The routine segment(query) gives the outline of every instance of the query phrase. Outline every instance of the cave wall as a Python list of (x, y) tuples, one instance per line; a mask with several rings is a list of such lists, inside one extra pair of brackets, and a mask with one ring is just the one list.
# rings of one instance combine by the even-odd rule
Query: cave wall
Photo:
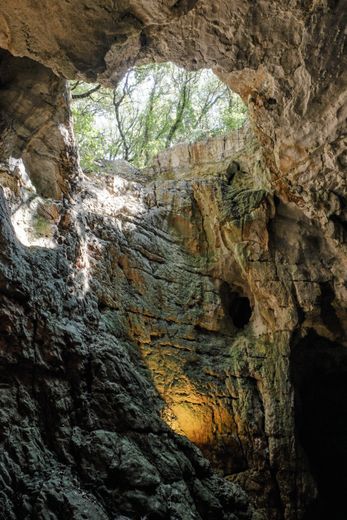
[[(344, 422), (339, 426), (335, 400), (343, 385), (346, 318), (345, 254), (346, 222), (346, 103), (345, 6), (343, 1), (243, 2), (166, 1), (126, 2), (32, 2), (21, 0), (0, 7), (1, 179), (6, 193), (16, 188), (15, 203), (20, 202), (23, 185), (8, 166), (9, 157), (22, 158), (39, 197), (54, 199), (56, 249), (26, 248), (17, 240), (9, 216), (14, 207), (1, 200), (1, 368), (2, 423), (1, 508), (5, 518), (43, 518), (49, 513), (58, 518), (110, 518), (121, 513), (131, 518), (147, 514), (152, 518), (250, 518), (254, 509), (255, 518), (295, 519), (329, 509), (332, 519), (345, 514), (338, 486), (332, 492), (324, 472), (333, 470), (327, 462), (317, 462), (324, 437), (314, 434), (319, 412), (312, 403), (321, 377), (329, 387), (322, 405), (328, 407), (337, 447), (331, 456), (344, 460)], [(171, 154), (161, 157), (137, 188), (126, 178), (124, 187), (133, 197), (134, 209), (122, 208), (121, 217), (89, 194), (100, 188), (82, 185), (72, 133), (65, 78), (85, 78), (111, 85), (133, 63), (171, 60), (192, 69), (208, 65), (248, 103), (255, 140), (248, 150), (225, 150), (226, 142), (176, 150), (183, 167), (174, 170)], [(232, 483), (217, 479), (193, 446), (173, 433), (172, 429), (189, 437)], [(241, 161), (243, 177), (229, 187), (223, 177), (229, 158)], [(249, 309), (244, 323), (235, 318), (242, 303)], [(206, 149), (215, 157), (213, 168), (203, 162)], [(110, 199), (122, 200), (111, 180)], [(344, 481), (344, 470), (340, 468), (331, 482)], [(328, 365), (334, 369), (323, 369), (323, 361), (330, 346)], [(148, 185), (149, 175), (156, 175), (156, 183)]]
[[(325, 237), (319, 224), (311, 220), (292, 203), (285, 203), (272, 194), (271, 173), (266, 167), (254, 138), (245, 139), (240, 151), (236, 134), (228, 140), (218, 139), (189, 146), (181, 145), (159, 155), (156, 165), (136, 177), (145, 184), (145, 205), (135, 226), (126, 231), (126, 240), (107, 248), (109, 257), (116, 257), (119, 261), (107, 265), (108, 274), (99, 295), (105, 317), (114, 321), (115, 331), (120, 329), (138, 345), (155, 383), (166, 403), (164, 416), (170, 426), (194, 441), (219, 470), (230, 479), (242, 484), (266, 518), (301, 518), (317, 493), (310, 466), (297, 433), (296, 417), (298, 382), (291, 350), (301, 338), (310, 337), (313, 331), (331, 341), (344, 342), (346, 313), (344, 307), (336, 304), (333, 273), (340, 270), (338, 250)], [(226, 173), (230, 160), (237, 160), (239, 170), (230, 183)], [(247, 303), (241, 323), (237, 318), (239, 301)], [(125, 305), (119, 307), (117, 295), (121, 295)], [(105, 231), (105, 240), (112, 236), (109, 231)]]
[(332, 341), (310, 330), (304, 338), (295, 338), (291, 356), (291, 369), (296, 391), (295, 398), (295, 408), (298, 437), (307, 457), (318, 487), (318, 499), (307, 508), (305, 519), (321, 519), (329, 517), (342, 518), (346, 515), (346, 506), (343, 498), (346, 481), (345, 463), (346, 459), (346, 412), (345, 407), (346, 385), (345, 360), (346, 348), (337, 341)]
[[(316, 177), (318, 170), (336, 168), (333, 157), (342, 156), (337, 163), (344, 164), (342, 132), (345, 120), (345, 92), (346, 72), (345, 35), (346, 15), (344, 1), (322, 0), (309, 0), (262, 2), (219, 1), (215, 2), (182, 0), (174, 1), (147, 0), (143, 2), (131, 0), (116, 3), (109, 1), (56, 2), (47, 0), (39, 8), (35, 2), (19, 0), (15, 7), (10, 3), (1, 7), (1, 45), (15, 55), (31, 57), (65, 77), (82, 76), (107, 83), (114, 81), (133, 63), (154, 59), (160, 61), (171, 60), (190, 68), (209, 66), (221, 75), (249, 102), (259, 134), (268, 150), (268, 158), (279, 171), (282, 183), (287, 187), (297, 166), (302, 166), (296, 173), (302, 174), (292, 187), (293, 196), (297, 195), (295, 184), (302, 186), (309, 170)], [(320, 183), (329, 182), (329, 170), (320, 175)]]
[[(117, 248), (124, 242), (113, 213), (120, 197), (113, 197), (111, 208), (105, 207), (105, 188), (99, 186), (102, 204), (96, 204), (98, 190), (82, 183), (82, 179), (72, 201), (54, 201), (60, 218), (54, 247), (23, 246), (16, 236), (11, 220), (11, 213), (18, 203), (26, 204), (20, 196), (9, 198), (10, 206), (4, 198), (4, 190), (10, 190), (6, 182), (1, 190), (0, 315), (0, 397), (1, 401), (0, 516), (7, 519), (61, 519), (65, 518), (102, 520), (118, 518), (139, 519), (147, 516), (154, 519), (181, 518), (247, 520), (253, 518), (253, 508), (248, 497), (240, 486), (225, 481), (215, 475), (209, 463), (192, 443), (174, 433), (161, 417), (164, 404), (138, 351), (113, 318), (107, 319), (107, 305), (100, 293), (107, 290), (109, 266), (118, 261), (117, 255), (111, 256), (104, 245)], [(120, 307), (125, 307), (125, 291), (114, 295)], [(85, 204), (89, 196), (93, 203), (90, 215)], [(126, 217), (126, 208), (121, 208), (122, 216)]]
[(0, 108), (2, 126), (1, 155), (5, 162), (10, 157), (23, 160), (26, 169), (38, 193), (58, 200), (63, 194), (67, 195), (72, 188), (71, 184), (78, 174), (79, 170), (71, 123), (71, 116), (68, 104), (68, 94), (65, 80), (54, 75), (51, 70), (29, 59), (14, 58), (6, 51), (1, 51), (0, 60), (1, 95)]

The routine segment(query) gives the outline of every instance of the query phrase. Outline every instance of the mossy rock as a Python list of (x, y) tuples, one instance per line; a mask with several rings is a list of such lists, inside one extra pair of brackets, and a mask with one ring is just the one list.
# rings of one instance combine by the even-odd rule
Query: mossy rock
[(40, 215), (38, 215), (33, 218), (33, 225), (34, 231), (37, 236), (44, 237), (51, 237), (52, 235), (52, 223), (48, 220)]
[(223, 198), (223, 215), (224, 219), (229, 219), (236, 220), (248, 218), (252, 212), (259, 207), (268, 194), (267, 190), (261, 189), (256, 190), (248, 189), (236, 190), (230, 186), (227, 190)]

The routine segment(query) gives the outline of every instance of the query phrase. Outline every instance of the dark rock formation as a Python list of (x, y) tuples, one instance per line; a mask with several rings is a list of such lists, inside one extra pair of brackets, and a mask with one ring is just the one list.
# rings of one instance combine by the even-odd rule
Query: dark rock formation
[[(247, 519), (252, 517), (248, 499), (239, 487), (223, 481), (212, 475), (209, 464), (188, 441), (174, 434), (160, 418), (163, 405), (137, 352), (128, 341), (101, 291), (107, 292), (107, 277), (113, 264), (123, 260), (115, 254), (110, 256), (104, 247), (117, 248), (122, 245), (122, 237), (117, 230), (117, 220), (108, 225), (112, 215), (107, 215), (105, 206), (95, 204), (92, 191), (89, 195), (94, 203), (91, 214), (83, 191), (80, 195), (81, 206), (61, 207), (60, 236), (65, 244), (52, 249), (36, 247), (23, 247), (16, 238), (9, 217), (9, 209), (2, 199), (0, 310), (1, 400), (0, 517), (11, 519), (42, 518), (112, 519), (123, 513), (128, 518), (210, 518)], [(127, 292), (114, 295), (113, 305), (126, 306), (120, 299)]]
[[(17, 0), (0, 5), (0, 109), (1, 113), (0, 178), (8, 203), (1, 192), (0, 269), (0, 445), (0, 512), (5, 519), (81, 518), (96, 519), (146, 516), (151, 519), (236, 518), (278, 519), (345, 518), (347, 419), (345, 409), (346, 273), (346, 57), (344, 53), (346, 14), (345, 1), (242, 2), (172, 1), (52, 1)], [(72, 135), (65, 78), (82, 77), (112, 84), (134, 62), (173, 60), (189, 68), (211, 66), (249, 105), (255, 139), (242, 135), (243, 150), (231, 137), (168, 151), (134, 183), (134, 171), (90, 180), (80, 176)], [(195, 446), (173, 429), (198, 445), (224, 479), (216, 476)], [(15, 235), (19, 222), (26, 224), (24, 246)], [(226, 174), (233, 160), (240, 168)], [(24, 176), (21, 158), (33, 185)]]

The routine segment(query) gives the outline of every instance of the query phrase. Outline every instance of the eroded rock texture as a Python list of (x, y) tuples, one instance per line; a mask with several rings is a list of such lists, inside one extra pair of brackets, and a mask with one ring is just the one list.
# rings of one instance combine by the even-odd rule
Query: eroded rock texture
[(1, 89), (0, 109), (2, 130), (1, 153), (3, 159), (10, 157), (21, 158), (33, 183), (39, 194), (57, 199), (71, 190), (70, 181), (78, 174), (78, 167), (67, 100), (66, 82), (54, 75), (51, 70), (31, 60), (14, 58), (7, 51), (1, 51), (0, 57)]
[[(141, 518), (219, 518), (295, 519), (345, 518), (347, 420), (344, 402), (347, 392), (346, 375), (346, 110), (345, 1), (322, 0), (282, 2), (132, 1), (15, 1), (0, 6), (1, 180), (8, 203), (1, 197), (1, 321), (1, 436), (0, 505), (3, 518)], [(232, 137), (176, 149), (159, 157), (153, 168), (140, 174), (118, 163), (113, 174), (101, 179), (80, 176), (74, 147), (64, 78), (81, 77), (112, 84), (130, 64), (152, 60), (173, 60), (190, 68), (210, 66), (248, 103), (254, 136), (241, 133), (241, 143)], [(201, 453), (176, 430), (198, 446), (224, 479), (214, 476)], [(25, 245), (18, 240), (14, 228), (25, 223)], [(22, 159), (32, 184), (23, 174)]]
[[(75, 194), (79, 205), (56, 204), (61, 216), (59, 228), (54, 235), (62, 245), (55, 244), (56, 248), (23, 247), (16, 238), (9, 217), (9, 209), (2, 200), (1, 267), (1, 410), (0, 510), (2, 518), (50, 518), (103, 519), (148, 517), (153, 518), (252, 518), (249, 500), (241, 488), (213, 476), (209, 464), (192, 444), (185, 439), (174, 434), (161, 418), (163, 403), (159, 398), (148, 371), (112, 309), (118, 304), (123, 308), (123, 320), (127, 317), (128, 304), (121, 301), (123, 296), (129, 300), (131, 293), (131, 277), (126, 269), (127, 259), (117, 253), (128, 237), (119, 230), (120, 221), (114, 217), (122, 196), (109, 198), (110, 206), (105, 206), (108, 194), (105, 188), (93, 189), (88, 183), (80, 185), (81, 192)], [(124, 275), (113, 281), (112, 268), (124, 261)], [(127, 226), (126, 207), (120, 207), (123, 223)], [(124, 284), (123, 291), (111, 286), (109, 276), (115, 284)], [(46, 211), (47, 228), (53, 223)], [(35, 233), (46, 233), (46, 228), (39, 227)], [(109, 288), (113, 303), (105, 298)]]

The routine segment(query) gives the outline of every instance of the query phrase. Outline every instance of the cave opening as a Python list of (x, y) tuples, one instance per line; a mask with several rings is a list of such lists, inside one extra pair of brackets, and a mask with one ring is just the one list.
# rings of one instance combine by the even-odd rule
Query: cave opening
[(252, 315), (252, 307), (249, 298), (231, 287), (227, 282), (222, 282), (220, 289), (220, 294), (222, 306), (227, 319), (231, 319), (233, 326), (241, 330), (249, 323)]
[(75, 135), (80, 155), (81, 165), (84, 171), (102, 171), (112, 167), (114, 161), (124, 160), (137, 168), (148, 167), (159, 153), (179, 143), (192, 143), (223, 134), (228, 134), (242, 127), (247, 120), (247, 109), (240, 97), (235, 93), (209, 69), (189, 70), (178, 66), (171, 62), (149, 64), (130, 68), (114, 88), (106, 88), (98, 84), (87, 84), (80, 81), (71, 81), (70, 85)]
[(347, 505), (345, 497), (347, 486), (347, 369), (347, 353), (345, 348), (337, 343), (320, 336), (311, 329), (306, 336), (298, 341), (293, 349), (291, 359), (291, 371), (295, 394), (295, 414), (297, 436), (306, 456), (317, 486), (318, 495), (315, 501), (310, 504), (305, 516), (305, 520), (344, 520), (347, 516)]
[[(77, 80), (59, 84), (59, 103), (65, 106), (67, 101), (71, 110), (62, 110), (61, 116), (63, 123), (52, 129), (58, 134), (54, 140), (48, 131), (44, 134), (37, 132), (38, 138), (30, 141), (30, 149), (25, 145), (14, 149), (9, 166), (10, 175), (16, 177), (17, 188), (4, 191), (12, 209), (12, 222), (18, 238), (24, 245), (51, 248), (57, 247), (57, 231), (62, 200), (73, 198), (73, 191), (79, 183), (75, 181), (81, 170), (96, 181), (96, 174), (104, 174), (100, 180), (120, 195), (119, 200), (123, 197), (128, 179), (135, 182), (140, 171), (150, 167), (160, 153), (179, 143), (191, 143), (222, 135), (233, 135), (242, 148), (243, 142), (238, 131), (247, 121), (247, 108), (240, 98), (208, 68), (191, 71), (169, 62), (149, 64), (130, 68), (114, 89)], [(5, 54), (2, 61), (2, 68), (13, 62), (19, 70), (14, 80), (27, 90), (27, 83), (33, 82), (29, 72), (29, 60), (24, 61), (25, 67), (21, 70), (19, 60)], [(60, 146), (68, 153), (70, 164), (58, 160), (61, 154)], [(38, 78), (47, 73), (39, 68), (37, 74)], [(59, 152), (48, 151), (51, 146), (59, 148)], [(66, 97), (66, 85), (70, 89), (70, 97)], [(68, 173), (69, 179), (62, 178)], [(99, 192), (103, 189), (101, 182)]]

